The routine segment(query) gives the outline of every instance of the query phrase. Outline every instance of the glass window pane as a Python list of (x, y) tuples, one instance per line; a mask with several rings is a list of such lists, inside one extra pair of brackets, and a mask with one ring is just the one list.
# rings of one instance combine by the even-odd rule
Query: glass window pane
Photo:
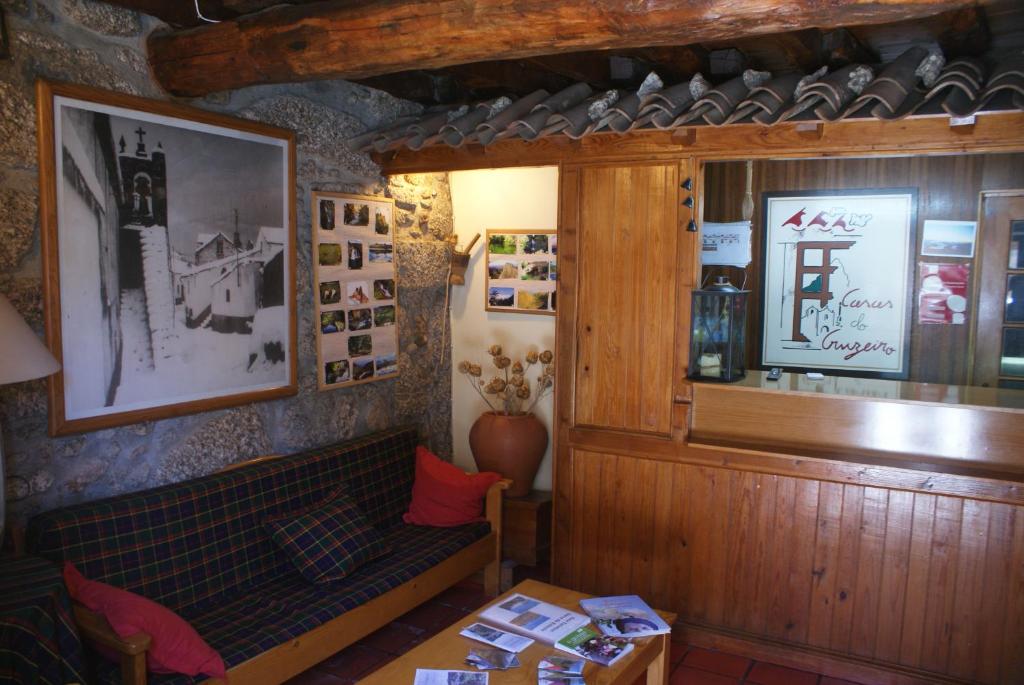
[(1011, 221), (1011, 240), (1009, 252), (1009, 269), (1024, 269), (1024, 220)]
[(1004, 328), (1002, 354), (1000, 369), (1000, 375), (1018, 377), (1024, 377), (1024, 328)]
[(1024, 322), (1024, 275), (1009, 275), (1007, 284), (1005, 321), (1013, 323), (1018, 322)]

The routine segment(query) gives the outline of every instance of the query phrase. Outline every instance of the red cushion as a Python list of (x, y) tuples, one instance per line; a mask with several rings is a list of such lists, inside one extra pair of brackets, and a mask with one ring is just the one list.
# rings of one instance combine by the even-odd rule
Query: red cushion
[(100, 582), (85, 579), (71, 563), (64, 564), (64, 579), (72, 598), (106, 618), (118, 636), (124, 638), (140, 633), (146, 633), (153, 639), (147, 654), (147, 669), (159, 673), (179, 673), (191, 676), (202, 674), (220, 678), (225, 678), (225, 666), (222, 659), (185, 620), (169, 609), (140, 595)]
[(483, 499), (489, 487), (501, 479), (501, 474), (490, 472), (468, 474), (453, 465), (442, 460), (422, 446), (418, 446), (416, 453), (415, 478), (410, 506), (402, 518), (406, 523), (441, 527), (457, 526), (482, 520)]

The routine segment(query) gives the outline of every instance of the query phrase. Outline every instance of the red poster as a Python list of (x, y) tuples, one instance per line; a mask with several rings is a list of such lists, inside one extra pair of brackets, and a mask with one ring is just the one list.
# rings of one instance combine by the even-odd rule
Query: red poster
[(966, 323), (967, 291), (970, 269), (970, 264), (936, 263), (919, 263), (920, 287), (918, 306), (918, 321), (922, 324), (956, 324), (961, 325)]

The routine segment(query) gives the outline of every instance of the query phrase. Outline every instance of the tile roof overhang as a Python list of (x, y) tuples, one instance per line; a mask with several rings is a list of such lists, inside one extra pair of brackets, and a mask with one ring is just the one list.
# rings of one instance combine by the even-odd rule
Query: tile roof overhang
[(504, 97), (470, 106), (453, 107), (401, 119), (384, 128), (350, 139), (351, 149), (379, 153), (404, 149), (419, 150), (435, 146), (487, 145), (507, 139), (530, 141), (556, 136), (578, 139), (595, 134), (745, 124), (768, 126), (788, 122), (827, 122), (863, 119), (894, 120), (907, 117), (940, 116), (963, 118), (982, 112), (1024, 110), (1024, 52), (993, 64), (979, 58), (960, 58), (946, 64), (941, 54), (914, 46), (892, 62), (875, 69), (867, 65), (852, 64), (828, 73), (824, 68), (811, 74), (778, 75), (750, 70), (713, 88), (699, 73), (691, 79), (666, 87), (653, 72), (636, 92), (615, 90), (596, 92), (587, 83), (576, 83), (554, 94), (541, 89), (516, 100)]

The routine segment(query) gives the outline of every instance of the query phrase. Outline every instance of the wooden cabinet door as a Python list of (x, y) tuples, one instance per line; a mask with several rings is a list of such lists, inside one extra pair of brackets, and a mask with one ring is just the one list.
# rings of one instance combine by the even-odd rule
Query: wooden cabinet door
[(579, 168), (576, 180), (577, 294), (575, 313), (576, 340), (572, 412), (574, 425), (664, 435), (671, 434), (674, 368), (676, 351), (679, 224), (679, 166), (675, 163)]

